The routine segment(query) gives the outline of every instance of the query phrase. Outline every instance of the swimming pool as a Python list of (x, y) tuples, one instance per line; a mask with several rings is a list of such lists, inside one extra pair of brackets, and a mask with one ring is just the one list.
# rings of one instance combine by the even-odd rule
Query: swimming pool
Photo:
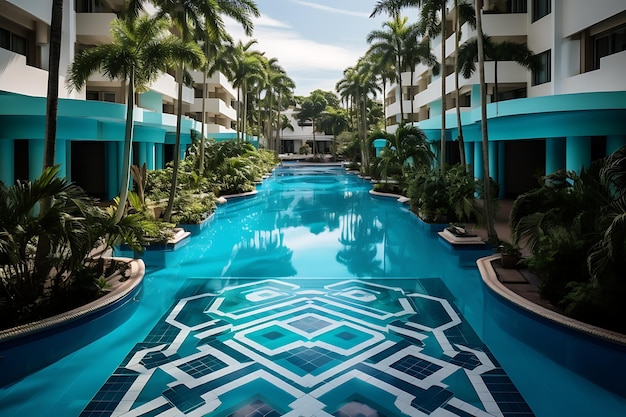
[(158, 267), (149, 268), (138, 309), (124, 325), (97, 341), (0, 392), (0, 416), (52, 415), (57, 416), (152, 415), (263, 415), (487, 415), (520, 416), (556, 416), (623, 415), (625, 399), (601, 389), (546, 358), (502, 329), (502, 321), (485, 317), (485, 298), (474, 259), (489, 253), (483, 250), (453, 251), (395, 200), (369, 196), (370, 183), (336, 168), (291, 167), (276, 169), (272, 178), (259, 186), (255, 197), (230, 201), (218, 209), (210, 226), (177, 251), (165, 253)]

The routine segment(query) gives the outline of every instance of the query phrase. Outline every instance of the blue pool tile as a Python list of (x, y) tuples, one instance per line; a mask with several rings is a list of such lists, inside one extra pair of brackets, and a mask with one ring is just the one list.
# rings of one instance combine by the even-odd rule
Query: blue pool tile
[(425, 390), (421, 390), (417, 391), (414, 399), (411, 404), (414, 407), (427, 414), (431, 414), (432, 412), (446, 404), (453, 396), (453, 393), (444, 388), (436, 386), (432, 386)]
[(209, 355), (196, 359), (178, 366), (182, 370), (191, 376), (195, 378), (199, 378), (203, 376), (207, 375), (216, 371), (222, 369), (227, 366), (225, 363), (211, 355)]
[(419, 379), (423, 379), (440, 370), (441, 366), (432, 363), (423, 359), (412, 356), (409, 355), (394, 363), (390, 366), (402, 372)]
[(260, 400), (256, 400), (252, 402), (239, 409), (235, 412), (227, 416), (229, 417), (278, 417), (282, 414), (279, 413), (270, 406)]
[(163, 392), (163, 396), (167, 398), (175, 407), (183, 413), (188, 413), (200, 407), (205, 404), (205, 401), (195, 392), (184, 385), (180, 384), (172, 387)]
[(467, 369), (472, 370), (481, 364), (480, 360), (478, 358), (474, 353), (470, 352), (458, 352), (450, 361), (450, 363), (460, 366)]

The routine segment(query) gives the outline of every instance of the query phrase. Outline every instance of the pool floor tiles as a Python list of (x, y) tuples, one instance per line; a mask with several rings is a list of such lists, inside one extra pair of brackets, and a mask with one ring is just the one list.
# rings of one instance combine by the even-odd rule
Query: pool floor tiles
[(223, 288), (216, 290), (220, 279), (193, 279), (179, 292), (177, 301), (142, 342), (138, 342), (83, 411), (81, 416), (212, 416), (216, 417), (277, 416), (393, 417), (398, 416), (480, 416), (530, 417), (533, 413), (499, 364), (447, 298), (443, 283), (426, 280), (322, 280), (257, 280), (223, 281)]

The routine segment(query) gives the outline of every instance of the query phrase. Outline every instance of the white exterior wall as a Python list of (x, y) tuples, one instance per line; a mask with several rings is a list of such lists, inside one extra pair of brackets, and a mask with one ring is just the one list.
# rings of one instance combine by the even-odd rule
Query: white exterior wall
[[(499, 40), (509, 37), (516, 38), (525, 37), (530, 50), (537, 54), (551, 50), (551, 82), (533, 86), (531, 73), (517, 64), (498, 62), (498, 83), (526, 84), (528, 97), (599, 91), (615, 91), (626, 90), (626, 80), (624, 76), (626, 65), (626, 52), (614, 54), (601, 59), (600, 69), (582, 73), (581, 62), (581, 32), (588, 30), (592, 36), (616, 25), (615, 17), (621, 13), (623, 22), (618, 20), (617, 24), (626, 23), (626, 2), (622, 0), (604, 0), (597, 2), (585, 0), (552, 0), (552, 9), (551, 13), (532, 23), (532, 2), (528, 0), (528, 13), (514, 14), (482, 14), (484, 32)], [(429, 86), (415, 95), (413, 105), (415, 110), (441, 100), (441, 76), (433, 76)], [(435, 37), (431, 43), (431, 51), (441, 63), (441, 37)], [(446, 41), (446, 52), (448, 64), (453, 61), (454, 45), (453, 34)], [(471, 78), (465, 79), (461, 76), (459, 80), (461, 88), (478, 84), (477, 71)], [(461, 30), (462, 36), (461, 43), (477, 35), (466, 23)], [(486, 62), (486, 81), (490, 87), (494, 80), (493, 62)], [(420, 65), (416, 68), (413, 84), (417, 85), (422, 77), (430, 70)], [(446, 93), (454, 95), (454, 75), (446, 77)], [(399, 101), (387, 107), (387, 118), (399, 114)], [(388, 97), (399, 96), (398, 84), (389, 87), (395, 90), (388, 93)], [(403, 86), (407, 86), (410, 79), (410, 72), (403, 73)], [(405, 114), (410, 111), (410, 102), (404, 101)], [(439, 110), (430, 113), (430, 118), (436, 117)], [(611, 19), (610, 23), (604, 23), (607, 19)]]
[[(2, 16), (29, 30), (34, 32), (40, 56), (41, 68), (26, 64), (26, 57), (0, 48), (0, 90), (32, 96), (43, 97), (47, 96), (48, 60), (49, 53), (48, 38), (52, 4), (52, 0), (7, 0), (0, 13)], [(109, 23), (116, 16), (112, 13), (76, 13), (74, 9), (74, 0), (64, 0), (63, 13), (59, 89), (59, 98), (85, 99), (86, 87), (79, 91), (69, 92), (65, 84), (67, 69), (74, 60), (76, 43), (101, 44), (111, 40)], [(177, 84), (174, 78), (167, 74), (162, 74), (150, 88), (161, 94), (165, 103), (174, 103), (177, 96)], [(119, 81), (111, 81), (101, 75), (94, 75), (89, 80), (88, 86), (119, 88)], [(235, 90), (222, 74), (217, 74), (210, 78), (212, 83), (221, 83), (225, 90), (234, 96)], [(183, 87), (183, 104), (192, 105), (195, 101), (193, 88)], [(124, 6), (124, 0), (104, 0), (110, 6), (117, 9)], [(232, 111), (228, 110), (229, 102), (226, 107), (226, 117), (232, 118)], [(119, 97), (124, 103), (125, 97)]]

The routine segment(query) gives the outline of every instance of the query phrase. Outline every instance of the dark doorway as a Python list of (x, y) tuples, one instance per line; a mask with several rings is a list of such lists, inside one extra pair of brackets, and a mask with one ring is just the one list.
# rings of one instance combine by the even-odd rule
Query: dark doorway
[[(29, 180), (29, 140), (14, 140), (14, 177), (16, 181), (21, 180), (25, 181)], [(5, 184), (9, 186), (13, 184)]]
[(72, 182), (84, 189), (87, 194), (95, 198), (106, 199), (106, 183), (105, 160), (105, 142), (80, 142), (74, 141), (71, 145), (72, 162), (71, 162)]
[(505, 198), (509, 198), (514, 199), (519, 195), (538, 187), (538, 179), (545, 174), (545, 140), (522, 140), (520, 141), (511, 141), (505, 142)]

